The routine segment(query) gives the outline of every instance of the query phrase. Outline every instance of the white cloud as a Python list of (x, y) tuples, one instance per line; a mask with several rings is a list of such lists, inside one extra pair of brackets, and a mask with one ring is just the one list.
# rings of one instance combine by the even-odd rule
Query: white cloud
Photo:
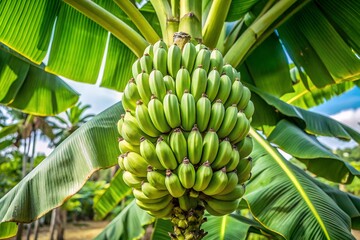
[[(334, 115), (331, 115), (330, 117), (350, 127), (359, 132), (360, 132), (360, 124), (359, 126), (360, 118), (360, 108), (356, 108), (358, 109), (350, 109), (344, 110)], [(352, 140), (348, 142), (339, 140), (331, 137), (318, 137), (319, 141), (323, 143), (326, 146), (332, 149), (351, 147), (357, 146), (356, 142)]]

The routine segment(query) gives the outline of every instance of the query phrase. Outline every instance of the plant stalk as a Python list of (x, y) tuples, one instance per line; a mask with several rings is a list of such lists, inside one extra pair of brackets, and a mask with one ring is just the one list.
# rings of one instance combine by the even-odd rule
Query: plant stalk
[(160, 23), (160, 27), (161, 27), (163, 41), (168, 45), (172, 44), (173, 31), (175, 25), (176, 27), (176, 24), (169, 24), (172, 26), (168, 29), (169, 21), (172, 21), (169, 23), (176, 23), (176, 19), (172, 16), (172, 11), (168, 1), (166, 0), (150, 0), (151, 3), (154, 8)]
[(208, 17), (205, 23), (204, 27), (202, 31), (203, 39), (203, 43), (208, 47), (211, 49), (215, 48), (216, 46), (226, 19), (231, 4), (231, 0), (214, 0), (211, 6)]
[(114, 1), (125, 13), (131, 20), (149, 43), (153, 44), (159, 40), (160, 38), (153, 28), (146, 19), (141, 13), (137, 7), (128, 0), (114, 0)]
[(224, 58), (224, 62), (230, 64), (235, 67), (239, 65), (243, 61), (245, 56), (247, 53), (262, 35), (284, 12), (297, 2), (296, 0), (284, 0), (278, 2), (261, 17), (246, 29), (245, 31), (228, 51)]
[(142, 36), (129, 26), (118, 18), (103, 8), (91, 1), (85, 0), (63, 0), (68, 4), (84, 14), (84, 15), (97, 23), (102, 26), (109, 31), (122, 42), (133, 51), (135, 55), (139, 57), (142, 56), (144, 49), (147, 47), (148, 43)]
[(182, 32), (189, 34), (191, 37), (191, 39), (195, 40), (198, 42), (202, 42), (202, 35), (201, 31), (202, 25), (202, 15), (201, 17), (202, 9), (202, 1), (186, 0), (181, 0), (180, 3), (180, 16), (179, 31)]

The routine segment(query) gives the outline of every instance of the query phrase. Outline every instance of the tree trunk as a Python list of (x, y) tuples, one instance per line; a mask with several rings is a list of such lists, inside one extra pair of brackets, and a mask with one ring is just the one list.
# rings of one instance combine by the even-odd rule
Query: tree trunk
[(67, 217), (67, 211), (63, 209), (59, 208), (58, 207), (59, 211), (58, 217), (57, 232), (57, 240), (64, 240), (64, 234), (66, 225)]
[(56, 223), (56, 219), (58, 214), (58, 209), (60, 208), (56, 208), (52, 210), (51, 220), (50, 225), (50, 240), (54, 240), (54, 236)]
[(36, 220), (35, 224), (34, 233), (34, 240), (37, 240), (38, 239), (39, 229), (40, 221), (38, 220), (40, 219)]
[(21, 240), (22, 239), (23, 227), (24, 224), (23, 223), (19, 223), (18, 225), (18, 229), (16, 237), (16, 240)]

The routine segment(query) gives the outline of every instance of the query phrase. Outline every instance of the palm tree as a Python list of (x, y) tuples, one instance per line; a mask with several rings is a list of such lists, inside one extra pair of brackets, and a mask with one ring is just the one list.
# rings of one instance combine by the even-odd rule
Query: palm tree
[[(217, 48), (222, 52), (225, 61), (241, 72), (241, 80), (251, 91), (256, 110), (250, 132), (254, 142), (252, 179), (247, 183), (247, 189), (239, 208), (248, 208), (253, 218), (247, 218), (237, 213), (220, 217), (209, 216), (204, 226), (212, 239), (237, 238), (245, 239), (250, 231), (275, 238), (298, 239), (352, 239), (350, 228), (359, 229), (359, 198), (317, 181), (314, 175), (325, 178), (336, 183), (349, 184), (360, 173), (317, 141), (316, 136), (327, 136), (360, 142), (360, 133), (328, 117), (306, 110), (355, 86), (360, 75), (360, 62), (358, 56), (360, 49), (360, 4), (354, 0), (341, 1), (329, 0), (230, 1), (152, 0), (134, 4), (135, 1), (111, 1), (65, 0), (61, 1), (35, 1), (31, 2), (1, 1), (0, 8), (4, 10), (0, 20), (0, 37), (0, 41), (29, 59), (38, 74), (42, 69), (81, 82), (94, 84), (98, 78), (106, 48), (104, 72), (100, 77), (100, 86), (122, 91), (131, 75), (131, 64), (143, 54), (145, 48), (162, 38), (169, 46), (174, 32), (181, 31), (191, 34), (193, 42), (201, 41), (211, 49)], [(70, 196), (76, 193), (94, 171), (117, 164), (116, 122), (124, 111), (120, 102), (95, 117), (62, 142), (44, 162), (0, 200), (0, 222), (30, 222), (59, 205)], [(141, 235), (144, 226), (154, 222), (153, 239), (163, 239), (170, 226), (168, 221), (151, 218), (132, 201), (96, 239), (129, 239)], [(0, 103), (27, 111), (40, 111), (44, 114), (54, 113), (58, 106), (69, 106), (69, 101), (60, 94), (52, 97), (50, 101), (42, 101), (41, 108), (34, 108), (32, 93), (48, 96), (37, 89), (53, 90), (57, 87), (50, 84), (39, 86), (32, 85), (30, 80), (24, 78), (16, 86), (23, 90), (23, 95), (13, 94), (19, 100), (11, 102), (0, 96)], [(128, 196), (129, 190), (119, 177), (113, 179), (113, 189), (121, 189), (121, 194), (110, 195), (112, 200), (108, 207)], [(306, 172), (284, 159), (278, 148), (303, 162), (306, 166)], [(14, 223), (1, 223), (0, 228), (14, 231)], [(49, 49), (50, 56), (46, 66), (38, 67)], [(14, 89), (2, 84), (1, 93), (12, 94)], [(9, 65), (14, 52), (6, 50), (7, 57), (4, 63)], [(61, 84), (60, 89), (74, 96), (69, 88)], [(0, 77), (0, 83), (11, 81)]]

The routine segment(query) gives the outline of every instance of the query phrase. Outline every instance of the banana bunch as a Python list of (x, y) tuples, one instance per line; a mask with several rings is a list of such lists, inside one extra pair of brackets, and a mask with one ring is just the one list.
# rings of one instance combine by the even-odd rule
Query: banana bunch
[[(188, 212), (202, 206), (212, 215), (223, 215), (235, 211), (245, 191), (245, 183), (251, 175), (252, 160), (249, 156), (253, 147), (251, 137), (247, 136), (255, 109), (251, 97), (251, 91), (240, 82), (240, 73), (230, 65), (224, 63), (221, 52), (216, 49), (211, 51), (201, 44), (196, 46), (188, 41), (181, 49), (175, 44), (168, 47), (164, 42), (160, 41), (147, 47), (142, 57), (135, 61), (132, 67), (132, 77), (126, 86), (122, 98), (123, 108), (127, 111), (121, 117), (117, 124), (119, 135), (119, 147), (121, 154), (118, 159), (120, 168), (124, 171), (123, 178), (126, 184), (133, 188), (133, 193), (139, 206), (155, 217), (163, 218), (174, 216), (174, 211), (183, 211)], [(186, 218), (176, 220), (178, 227), (188, 228), (191, 221)]]

